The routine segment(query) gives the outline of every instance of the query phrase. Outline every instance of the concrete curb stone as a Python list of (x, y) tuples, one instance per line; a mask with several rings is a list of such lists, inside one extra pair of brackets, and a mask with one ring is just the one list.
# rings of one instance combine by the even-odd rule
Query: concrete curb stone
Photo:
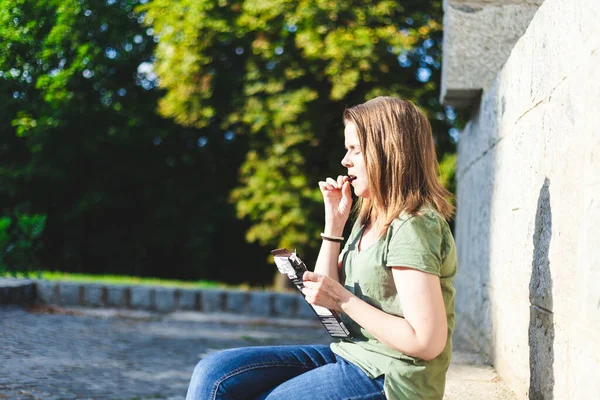
[(0, 305), (16, 304), (29, 305), (33, 304), (36, 297), (35, 284), (32, 280), (15, 279), (9, 278), (1, 279), (0, 277)]
[(146, 286), (136, 286), (130, 288), (130, 306), (135, 309), (143, 309), (148, 310), (153, 307), (153, 302), (151, 288)]
[(176, 291), (172, 288), (154, 288), (154, 303), (156, 311), (161, 312), (165, 312), (174, 311), (176, 304), (175, 299), (175, 295)]
[(314, 310), (311, 305), (310, 305), (305, 301), (300, 301), (299, 303), (297, 312), (296, 317), (310, 319), (310, 318), (317, 319), (317, 317)]
[(58, 284), (52, 281), (38, 280), (35, 282), (36, 288), (36, 292), (38, 300), (42, 303), (47, 304), (58, 304)]
[(247, 313), (251, 315), (260, 316), (268, 316), (272, 315), (271, 306), (272, 300), (275, 294), (268, 292), (252, 292), (249, 299), (248, 304)]
[(62, 282), (58, 284), (58, 301), (59, 305), (64, 306), (70, 306), (77, 305), (81, 304), (81, 294), (83, 286), (78, 283), (66, 282)]
[(124, 286), (113, 285), (115, 286), (107, 286), (107, 300), (106, 302), (107, 306), (118, 308), (124, 308), (128, 306), (129, 300), (129, 288)]
[(202, 304), (201, 311), (209, 313), (223, 311), (226, 295), (226, 291), (218, 289), (207, 289), (202, 291)]
[(273, 313), (275, 316), (286, 317), (295, 317), (297, 312), (299, 296), (298, 295), (284, 294), (279, 294), (273, 298)]
[(26, 284), (26, 285), (22, 287), (20, 291), (17, 291), (17, 302), (21, 302), (25, 304), (31, 305), (35, 302), (36, 296), (35, 283), (31, 281)]
[(201, 292), (196, 290), (188, 289), (178, 289), (179, 295), (177, 299), (177, 303), (176, 308), (182, 310), (200, 310), (201, 306)]
[(89, 284), (84, 286), (83, 300), (82, 304), (89, 307), (100, 307), (104, 306), (106, 297), (105, 290), (104, 286), (97, 284)]
[(205, 313), (221, 313), (244, 314), (255, 316), (306, 319), (316, 319), (315, 315), (311, 307), (304, 301), (299, 293), (283, 293), (264, 291), (249, 291), (218, 289), (183, 289), (164, 287), (142, 286), (108, 285), (93, 283), (58, 282), (42, 280), (14, 280), (0, 279), (0, 304), (32, 304), (36, 301), (42, 304), (66, 306), (77, 306), (93, 308), (109, 308), (154, 311), (161, 313), (172, 312), (178, 310), (197, 311)]
[(223, 311), (230, 312), (238, 312), (245, 313), (246, 311), (250, 296), (249, 293), (240, 291), (229, 291), (226, 293), (225, 310)]

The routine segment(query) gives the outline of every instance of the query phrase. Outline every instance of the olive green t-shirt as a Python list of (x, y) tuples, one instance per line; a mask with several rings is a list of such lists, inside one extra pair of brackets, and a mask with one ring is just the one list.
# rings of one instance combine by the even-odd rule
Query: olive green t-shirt
[(344, 339), (331, 345), (333, 352), (360, 367), (371, 379), (385, 374), (384, 390), (387, 398), (391, 400), (442, 400), (445, 387), (445, 378), (452, 352), (452, 334), (454, 327), (454, 299), (455, 291), (452, 282), (457, 266), (455, 243), (448, 224), (439, 213), (429, 208), (423, 208), (420, 213), (413, 215), (403, 214), (392, 222), (386, 234), (373, 244), (358, 251), (358, 243), (365, 227), (355, 225), (342, 253), (343, 260), (340, 278), (346, 289), (373, 306), (390, 314), (403, 317), (403, 310), (390, 267), (409, 267), (439, 276), (447, 316), (448, 336), (445, 348), (437, 358), (428, 361), (406, 355), (385, 345), (342, 312), (341, 317), (352, 335), (351, 339)]

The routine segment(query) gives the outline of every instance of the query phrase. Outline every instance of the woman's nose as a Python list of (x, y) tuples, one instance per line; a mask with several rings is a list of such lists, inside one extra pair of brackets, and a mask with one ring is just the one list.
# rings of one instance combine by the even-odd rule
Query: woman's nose
[(345, 167), (347, 168), (353, 165), (348, 157), (348, 153), (347, 152), (341, 161), (341, 164)]

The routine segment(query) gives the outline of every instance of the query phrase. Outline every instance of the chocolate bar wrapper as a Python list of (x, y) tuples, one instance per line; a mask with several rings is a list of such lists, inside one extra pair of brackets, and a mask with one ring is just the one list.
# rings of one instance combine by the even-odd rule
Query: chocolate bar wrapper
[[(297, 256), (296, 252), (291, 252), (286, 249), (277, 249), (270, 252), (274, 255), (276, 266), (281, 273), (287, 275), (301, 293), (304, 287), (302, 278), (304, 273), (307, 269), (305, 263)], [(313, 310), (320, 320), (330, 335), (335, 338), (350, 338), (350, 333), (335, 311), (315, 305), (310, 304)]]

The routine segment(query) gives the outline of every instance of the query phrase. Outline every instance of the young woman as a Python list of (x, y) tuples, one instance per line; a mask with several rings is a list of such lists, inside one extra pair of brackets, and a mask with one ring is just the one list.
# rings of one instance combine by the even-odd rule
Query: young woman
[[(341, 160), (348, 174), (319, 182), (325, 205), (325, 222), (321, 248), (314, 271), (304, 274), (304, 293), (309, 303), (337, 310), (353, 336), (327, 346), (270, 346), (227, 350), (207, 356), (196, 366), (187, 395), (187, 400), (240, 399), (411, 399), (442, 400), (451, 353), (454, 322), (454, 290), (452, 282), (457, 266), (455, 244), (446, 219), (451, 217), (454, 208), (446, 201), (451, 195), (438, 182), (436, 176), (437, 164), (430, 123), (412, 102), (388, 97), (379, 97), (344, 112), (346, 156)], [(358, 217), (342, 251), (340, 238), (352, 208), (351, 185), (359, 199), (357, 206)]]

